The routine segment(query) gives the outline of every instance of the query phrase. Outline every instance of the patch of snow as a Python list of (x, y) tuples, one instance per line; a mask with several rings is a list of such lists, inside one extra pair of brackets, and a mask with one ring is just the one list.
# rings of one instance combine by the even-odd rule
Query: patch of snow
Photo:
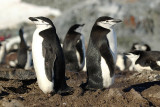
[(61, 13), (58, 9), (54, 9), (46, 6), (38, 6), (30, 4), (23, 2), (20, 1), (22, 0), (1, 0), (0, 3), (1, 4), (0, 9), (1, 16), (0, 19), (1, 19), (0, 22), (0, 29), (11, 28), (15, 27), (16, 25), (22, 22), (26, 22), (31, 23), (28, 19), (28, 17), (44, 16), (51, 15), (55, 16), (59, 16)]

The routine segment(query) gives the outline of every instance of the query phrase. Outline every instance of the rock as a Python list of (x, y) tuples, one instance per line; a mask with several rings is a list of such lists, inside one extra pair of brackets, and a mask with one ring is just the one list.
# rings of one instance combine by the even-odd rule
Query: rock
[(34, 71), (33, 70), (29, 70), (17, 69), (10, 69), (4, 68), (6, 69), (0, 69), (0, 78), (7, 79), (12, 79), (25, 80), (36, 79), (36, 76)]
[(122, 97), (122, 94), (118, 89), (114, 88), (116, 89), (111, 88), (110, 90), (109, 88), (108, 97), (119, 96), (117, 97)]
[(74, 91), (73, 95), (76, 96), (81, 96), (83, 92), (83, 89), (79, 88), (81, 87), (76, 87), (76, 89)]
[(128, 105), (130, 105), (141, 106), (139, 105), (144, 106), (149, 106), (149, 102), (141, 96), (142, 95), (133, 89), (130, 90), (130, 91), (125, 94), (125, 96), (128, 102), (129, 100), (130, 104)]
[(159, 105), (160, 107), (160, 86), (158, 85), (154, 85), (156, 86), (151, 86), (151, 87), (147, 89), (142, 92), (142, 95), (151, 102), (152, 102), (152, 104), (158, 107)]
[(19, 101), (14, 99), (10, 100), (8, 100), (4, 98), (1, 102), (1, 106), (4, 107), (24, 107), (24, 105), (20, 102)]

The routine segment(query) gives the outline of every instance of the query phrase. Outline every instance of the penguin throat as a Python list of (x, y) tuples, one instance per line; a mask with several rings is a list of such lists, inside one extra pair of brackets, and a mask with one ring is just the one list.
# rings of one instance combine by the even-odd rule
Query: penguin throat
[(43, 30), (51, 28), (52, 26), (49, 24), (36, 24), (36, 27), (41, 29), (45, 29)]
[(98, 21), (97, 25), (103, 28), (111, 30), (109, 29), (113, 29), (113, 25), (108, 23), (106, 24), (99, 22)]

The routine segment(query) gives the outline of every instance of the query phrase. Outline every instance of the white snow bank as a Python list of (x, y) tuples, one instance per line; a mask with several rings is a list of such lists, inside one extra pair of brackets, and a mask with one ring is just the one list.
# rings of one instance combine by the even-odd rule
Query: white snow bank
[(20, 1), (22, 0), (0, 0), (0, 5), (1, 3), (0, 10), (0, 29), (11, 28), (15, 27), (18, 24), (22, 22), (27, 22), (31, 23), (30, 22), (28, 19), (28, 17), (44, 16), (51, 15), (58, 16), (62, 13), (59, 10), (55, 9), (45, 6), (38, 6), (30, 4), (23, 2)]

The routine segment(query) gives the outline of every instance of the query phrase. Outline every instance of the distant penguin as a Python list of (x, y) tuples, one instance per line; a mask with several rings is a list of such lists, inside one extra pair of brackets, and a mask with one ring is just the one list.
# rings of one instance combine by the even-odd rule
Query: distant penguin
[(160, 71), (160, 52), (158, 51), (135, 51), (131, 52), (125, 55), (132, 61), (132, 65), (134, 69), (135, 70), (139, 72), (143, 71), (144, 70), (149, 70), (151, 71), (156, 70)]
[[(26, 41), (25, 41), (23, 36), (24, 32), (23, 31), (23, 27), (21, 27), (19, 31), (20, 42), (19, 45), (18, 49), (17, 56), (16, 60), (13, 60), (9, 61), (10, 68), (11, 67), (15, 67), (24, 69), (28, 70), (32, 68), (33, 64), (32, 66), (32, 59), (31, 50), (29, 50), (29, 47), (27, 45)], [(15, 52), (11, 52), (11, 56), (13, 53)]]
[[(19, 36), (19, 35), (16, 36), (8, 38), (4, 41), (6, 41), (6, 47), (7, 53), (14, 52), (12, 51), (17, 51), (19, 47), (19, 44), (21, 40)], [(28, 35), (24, 33), (23, 36), (24, 39), (26, 39)]]
[(103, 17), (98, 18), (92, 28), (91, 32), (88, 46), (86, 54), (87, 68), (87, 82), (83, 87), (87, 89), (93, 90), (106, 88), (113, 84), (114, 80), (114, 72), (116, 60), (117, 48), (117, 38), (113, 29), (113, 25), (117, 24), (117, 23), (121, 22), (121, 20), (117, 20), (107, 16), (103, 16)]
[[(127, 70), (132, 71), (134, 70), (134, 65), (133, 67), (134, 63), (133, 65), (131, 61), (125, 54), (125, 53), (121, 54), (118, 54), (117, 57), (116, 67), (121, 71)], [(149, 45), (144, 43), (133, 43), (132, 48), (131, 46), (130, 52), (132, 52), (136, 50), (147, 51), (151, 51), (151, 49)]]
[(36, 29), (33, 35), (32, 44), (32, 49), (33, 61), (36, 74), (37, 78), (38, 84), (40, 88), (44, 93), (49, 94), (53, 92), (54, 93), (59, 93), (59, 94), (63, 93), (67, 93), (72, 91), (72, 88), (68, 86), (67, 86), (65, 78), (65, 62), (63, 53), (58, 36), (56, 32), (56, 29), (54, 25), (51, 20), (45, 17), (30, 17), (29, 19), (34, 23), (36, 24)]
[(0, 42), (0, 64), (4, 64), (5, 62), (6, 52), (7, 54), (6, 49), (6, 42), (4, 41), (2, 42)]
[(147, 51), (151, 51), (151, 50), (150, 46), (144, 43), (133, 43), (132, 47), (131, 48), (130, 52), (137, 50)]
[(81, 33), (81, 30), (84, 25), (85, 24), (79, 25), (81, 24), (76, 24), (72, 26), (71, 27), (67, 33), (63, 43), (63, 50), (65, 58), (66, 68), (66, 70), (71, 71), (75, 71), (77, 72), (82, 70), (84, 66), (85, 62), (85, 46), (84, 37)]
[(27, 60), (27, 53), (28, 47), (25, 40), (24, 41), (23, 32), (23, 28), (20, 28), (19, 33), (20, 38), (20, 42), (18, 50), (17, 61), (18, 61), (17, 66), (19, 68), (24, 68), (26, 64)]

